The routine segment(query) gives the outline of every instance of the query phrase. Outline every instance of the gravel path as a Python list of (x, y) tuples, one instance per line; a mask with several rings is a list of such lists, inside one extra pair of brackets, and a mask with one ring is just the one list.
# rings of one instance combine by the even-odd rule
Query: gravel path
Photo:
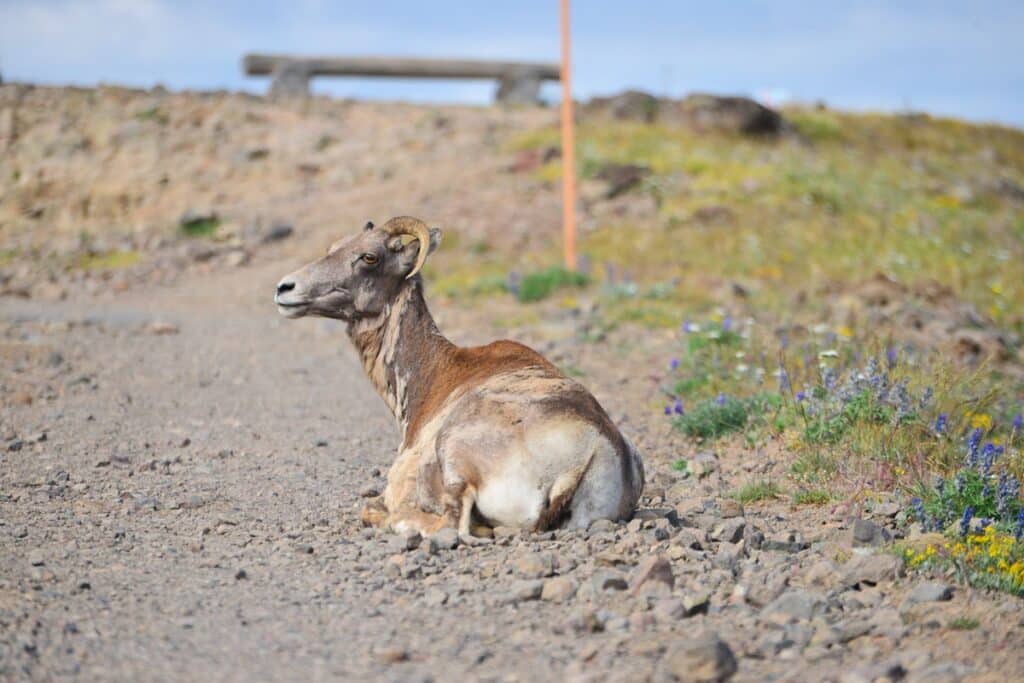
[[(359, 527), (362, 499), (380, 487), (399, 438), (392, 421), (354, 360), (340, 327), (320, 321), (281, 321), (270, 304), (271, 284), (293, 264), (276, 263), (183, 282), (175, 288), (126, 293), (105, 303), (91, 298), (54, 304), (0, 300), (3, 395), (0, 452), (0, 678), (110, 680), (726, 680), (1010, 680), (1024, 676), (1021, 601), (957, 587), (947, 579), (902, 579), (896, 558), (864, 548), (893, 528), (892, 511), (881, 505), (858, 524), (766, 506), (751, 511), (713, 494), (718, 487), (673, 478), (667, 459), (653, 453), (649, 463), (653, 496), (629, 525), (597, 524), (586, 532), (525, 537), (501, 528), (493, 545), (469, 549), (448, 538), (395, 537)], [(977, 618), (978, 628), (956, 629), (954, 616)], [(726, 461), (708, 468), (730, 470)]]

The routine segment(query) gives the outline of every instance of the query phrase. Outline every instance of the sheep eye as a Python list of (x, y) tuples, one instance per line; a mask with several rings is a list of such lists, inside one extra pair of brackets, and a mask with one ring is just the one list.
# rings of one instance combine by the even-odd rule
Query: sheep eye
[(374, 254), (370, 253), (364, 253), (361, 257), (362, 260), (369, 265), (376, 265), (379, 261), (378, 257)]

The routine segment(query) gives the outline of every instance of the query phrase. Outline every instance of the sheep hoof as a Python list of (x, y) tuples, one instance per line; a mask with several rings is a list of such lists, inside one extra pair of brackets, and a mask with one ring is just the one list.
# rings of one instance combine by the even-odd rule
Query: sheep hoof
[(467, 546), (480, 546), (492, 544), (494, 542), (492, 538), (474, 536), (471, 534), (463, 533), (459, 535), (460, 543)]

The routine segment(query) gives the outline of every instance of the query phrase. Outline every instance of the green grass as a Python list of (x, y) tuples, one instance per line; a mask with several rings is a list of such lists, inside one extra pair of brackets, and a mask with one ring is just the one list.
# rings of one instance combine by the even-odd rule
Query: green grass
[(221, 224), (220, 218), (214, 217), (204, 217), (186, 221), (181, 224), (181, 229), (184, 234), (190, 237), (202, 237), (211, 236), (216, 233)]
[(823, 505), (828, 504), (831, 500), (831, 495), (828, 491), (821, 489), (810, 489), (808, 490), (801, 490), (795, 493), (792, 500), (794, 505)]
[(955, 618), (948, 622), (948, 626), (951, 630), (966, 631), (975, 630), (980, 626), (980, 622), (976, 619), (965, 616), (961, 616)]
[(79, 258), (75, 264), (78, 269), (90, 271), (103, 271), (123, 269), (132, 267), (141, 260), (141, 254), (133, 250), (122, 250), (118, 251), (112, 251), (95, 254), (88, 254)]
[(784, 494), (781, 488), (774, 483), (768, 480), (762, 480), (755, 482), (747, 483), (732, 493), (731, 497), (743, 504), (746, 504), (779, 498)]
[(563, 289), (570, 288), (580, 288), (588, 285), (589, 279), (585, 274), (571, 271), (559, 266), (560, 267), (551, 267), (544, 270), (523, 275), (517, 296), (518, 300), (525, 303), (540, 301)]

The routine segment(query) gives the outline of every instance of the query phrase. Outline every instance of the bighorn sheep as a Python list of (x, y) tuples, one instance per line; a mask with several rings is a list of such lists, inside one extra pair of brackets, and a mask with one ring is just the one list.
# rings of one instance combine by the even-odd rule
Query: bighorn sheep
[(335, 242), (324, 257), (281, 279), (274, 298), (281, 314), (292, 319), (312, 315), (344, 320), (350, 337), (374, 386), (397, 418), (404, 437), (382, 498), (363, 509), (363, 521), (400, 532), (410, 528), (425, 534), (453, 525), (467, 544), (477, 541), (471, 531), (477, 524), (543, 530), (560, 526), (585, 527), (598, 518), (618, 520), (630, 517), (643, 487), (643, 464), (635, 447), (622, 435), (593, 396), (532, 349), (512, 341), (497, 341), (482, 347), (462, 348), (448, 341), (437, 328), (424, 301), (420, 271), (428, 254), (438, 247), (441, 232), (414, 218), (397, 216), (378, 229), (368, 222), (361, 233)]

